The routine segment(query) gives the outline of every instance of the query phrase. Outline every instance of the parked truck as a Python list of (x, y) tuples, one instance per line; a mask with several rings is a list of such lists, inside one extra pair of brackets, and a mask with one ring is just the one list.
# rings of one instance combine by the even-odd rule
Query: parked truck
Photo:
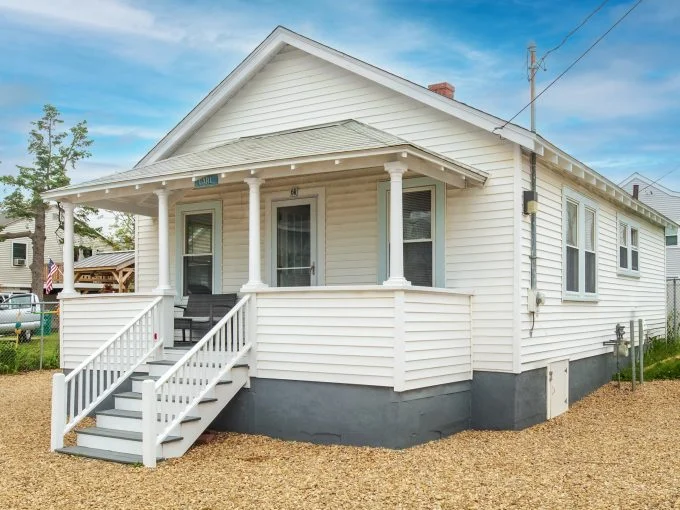
[(40, 304), (38, 298), (35, 294), (27, 293), (25, 294), (13, 294), (5, 297), (4, 301), (0, 302), (0, 335), (15, 335), (18, 328), (20, 330), (19, 337), (19, 342), (26, 342), (30, 341), (34, 331), (39, 329), (41, 324)]

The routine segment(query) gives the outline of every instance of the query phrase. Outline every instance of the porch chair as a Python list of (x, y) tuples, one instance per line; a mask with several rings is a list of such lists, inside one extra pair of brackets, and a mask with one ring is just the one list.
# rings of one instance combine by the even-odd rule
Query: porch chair
[(236, 305), (237, 301), (237, 294), (189, 294), (187, 306), (175, 305), (175, 307), (183, 310), (183, 317), (175, 317), (174, 322), (174, 330), (182, 329), (182, 341), (186, 343), (186, 330), (189, 330), (189, 342), (193, 341), (193, 332), (196, 331), (201, 336), (208, 332), (214, 325)]

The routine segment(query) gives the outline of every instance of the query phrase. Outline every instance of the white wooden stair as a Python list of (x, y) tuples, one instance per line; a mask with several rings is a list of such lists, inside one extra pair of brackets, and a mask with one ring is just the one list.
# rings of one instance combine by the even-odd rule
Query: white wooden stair
[[(142, 464), (142, 383), (146, 380), (156, 381), (176, 364), (178, 360), (177, 354), (184, 354), (187, 350), (166, 349), (167, 359), (148, 362), (149, 374), (135, 375), (130, 378), (132, 382), (132, 391), (114, 393), (115, 408), (96, 412), (96, 426), (76, 430), (77, 438), (77, 445), (58, 449), (60, 453), (116, 462), (134, 464)], [(157, 460), (181, 456), (188, 450), (219, 413), (248, 381), (248, 364), (237, 364), (229, 370), (229, 376), (219, 381), (207, 396), (203, 397), (192, 415), (184, 416), (169, 436), (165, 438), (157, 448)], [(177, 384), (189, 384), (192, 382), (177, 378)], [(159, 425), (161, 417), (157, 417)]]

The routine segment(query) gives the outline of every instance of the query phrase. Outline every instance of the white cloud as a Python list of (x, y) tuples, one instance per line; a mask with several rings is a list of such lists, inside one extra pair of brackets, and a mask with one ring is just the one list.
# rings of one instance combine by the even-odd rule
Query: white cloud
[(111, 125), (103, 125), (93, 124), (88, 127), (89, 134), (93, 136), (129, 137), (144, 139), (157, 140), (165, 135), (165, 131), (159, 129), (147, 128), (139, 126)]

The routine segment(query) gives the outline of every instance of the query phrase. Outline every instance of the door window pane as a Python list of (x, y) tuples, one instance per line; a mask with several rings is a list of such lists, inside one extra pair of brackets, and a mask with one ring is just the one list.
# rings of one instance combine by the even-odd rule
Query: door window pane
[(184, 243), (183, 266), (183, 295), (198, 294), (212, 294), (213, 287), (213, 213), (208, 213), (186, 214), (184, 220)]
[(277, 208), (277, 251), (276, 255), (277, 285), (281, 287), (306, 286), (311, 285), (312, 263), (311, 256), (311, 204), (306, 204)]

